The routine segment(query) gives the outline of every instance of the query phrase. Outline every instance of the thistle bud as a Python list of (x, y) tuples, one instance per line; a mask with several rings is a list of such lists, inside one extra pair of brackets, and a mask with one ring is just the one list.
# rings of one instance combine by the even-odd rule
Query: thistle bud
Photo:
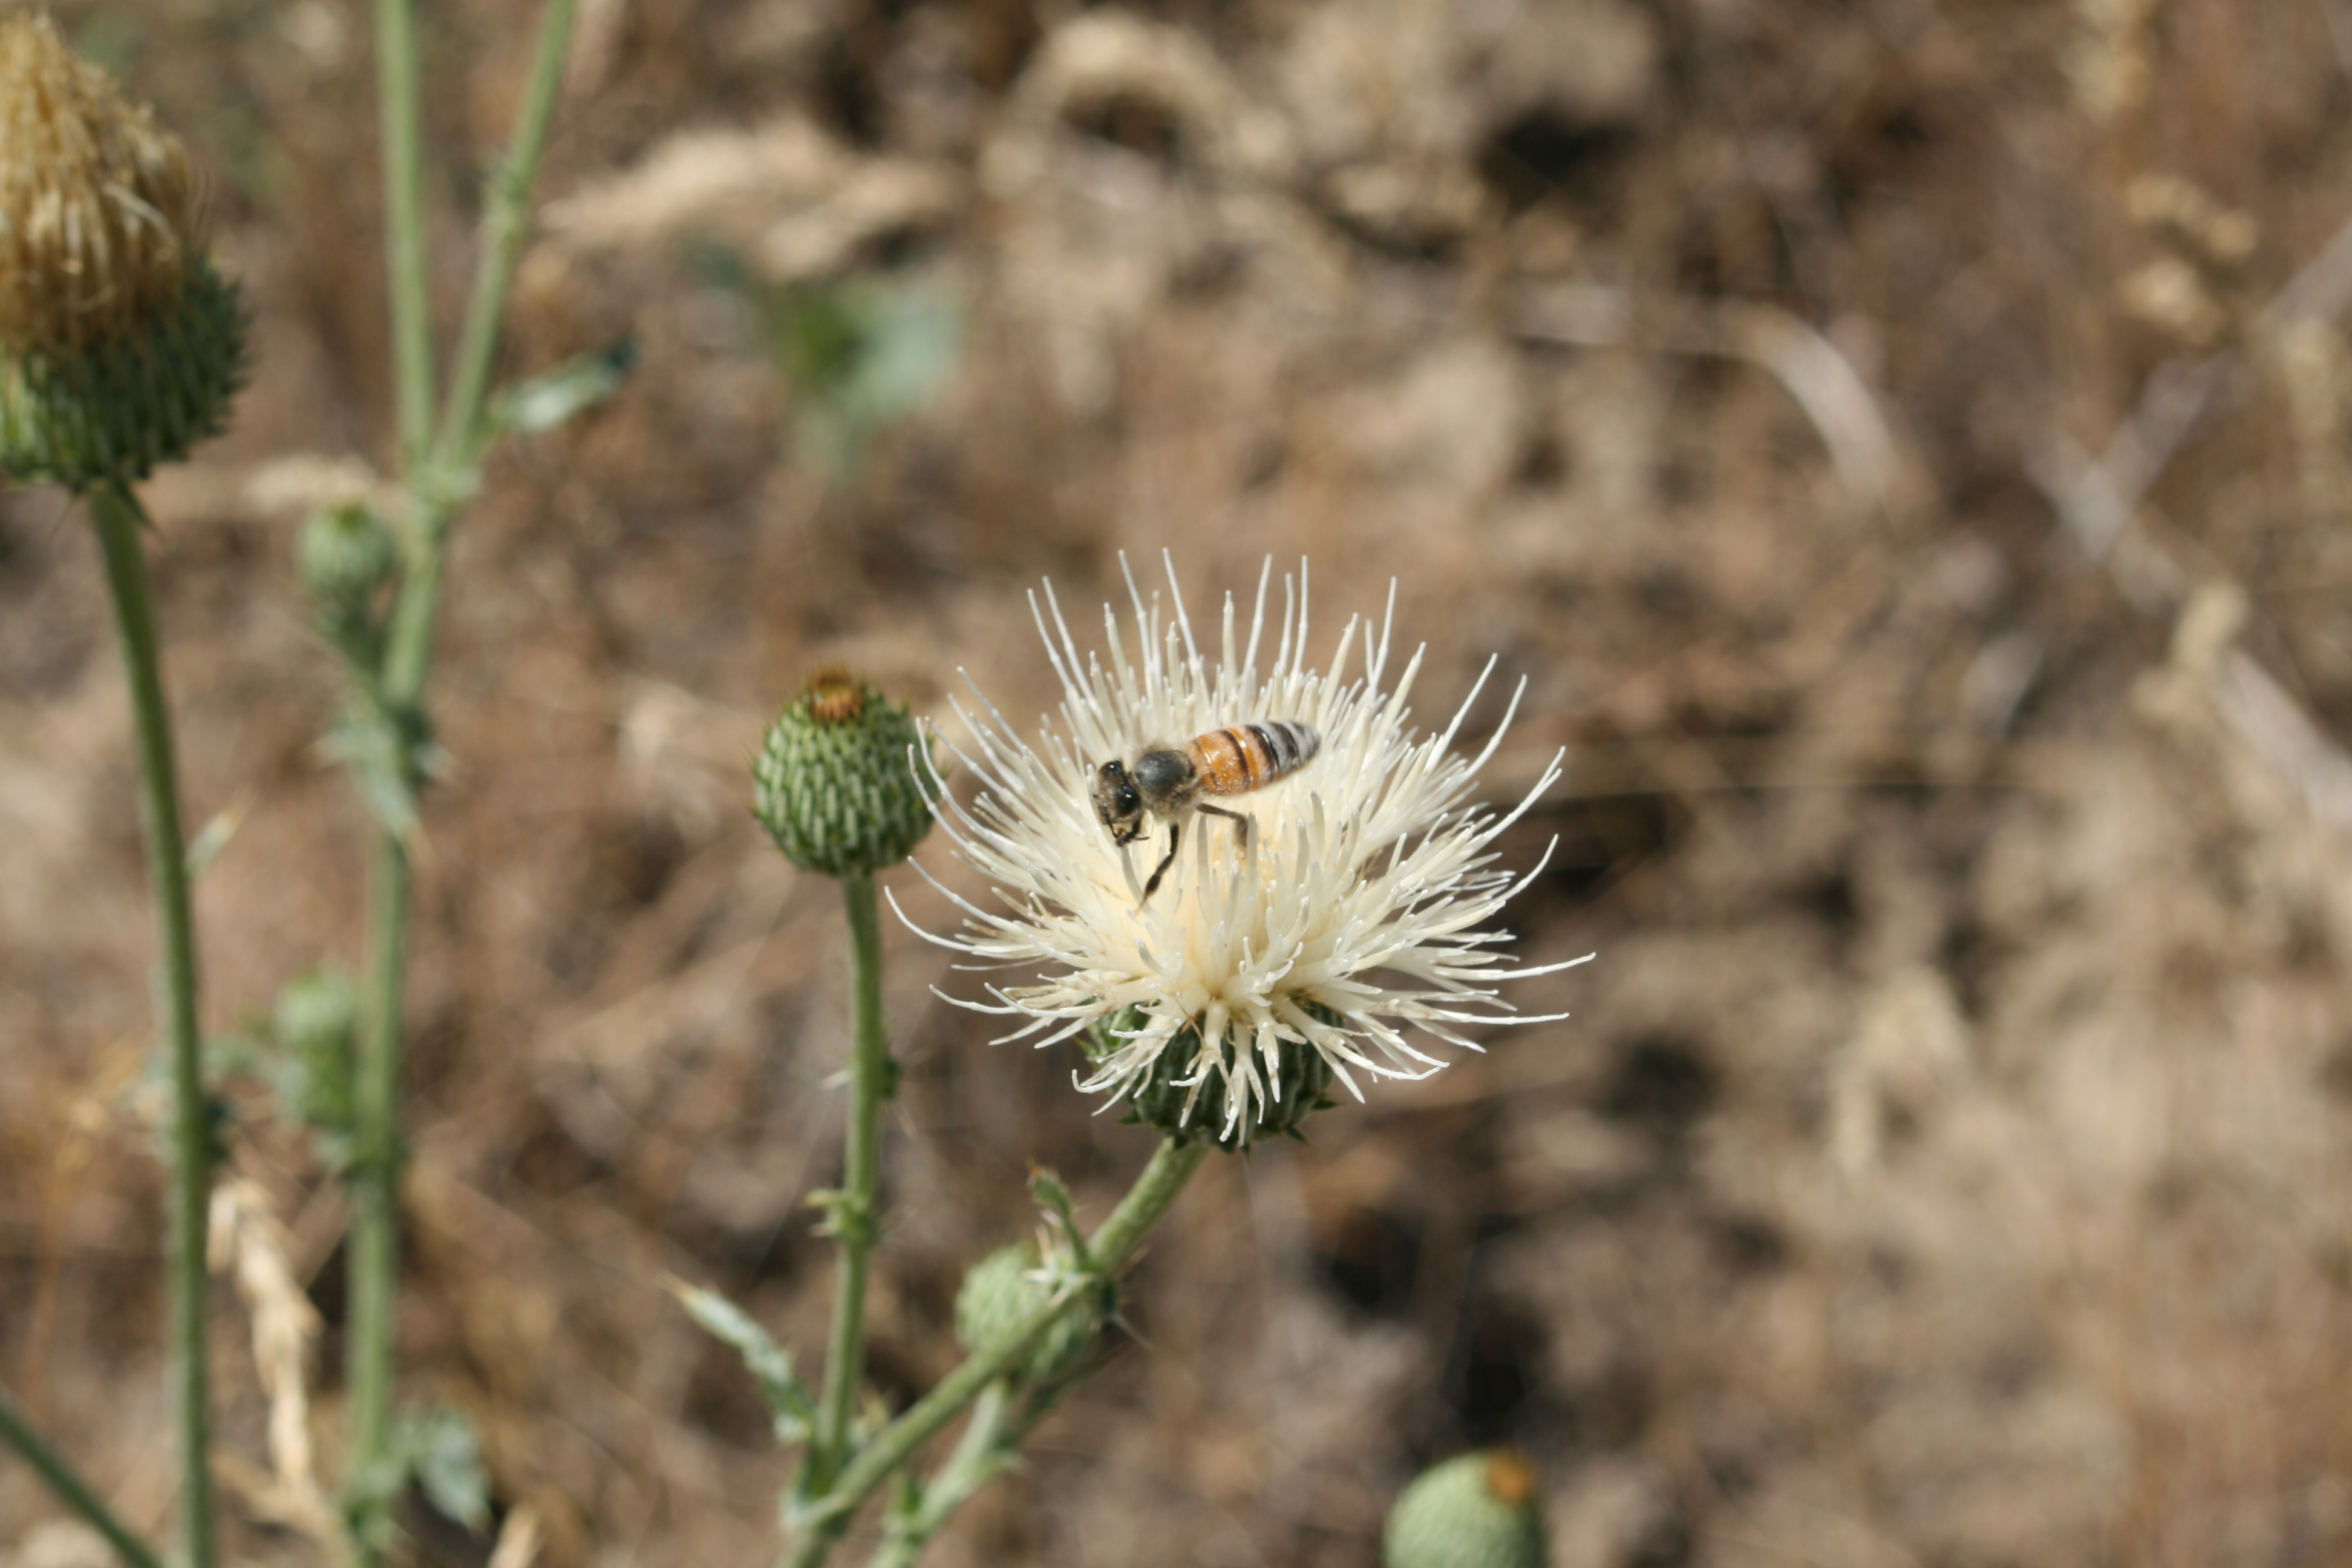
[(1402, 1492), (1388, 1517), (1383, 1545), (1383, 1568), (1544, 1568), (1546, 1551), (1537, 1475), (1528, 1460), (1515, 1449), (1502, 1448), (1462, 1455), (1423, 1472)]
[(23, 13), (0, 22), (0, 472), (79, 489), (142, 478), (159, 462), (176, 459), (221, 427), (246, 372), (246, 318), (234, 288), (218, 277), (202, 243), (195, 188), (183, 148), (144, 108), (130, 105), (104, 72), (68, 51), (45, 16)]
[(774, 721), (755, 765), (755, 813), (787, 858), (801, 868), (836, 878), (868, 875), (905, 859), (929, 829), (932, 815), (913, 773), (919, 735), (907, 710), (838, 667), (826, 667)]
[(369, 508), (360, 503), (341, 503), (310, 517), (297, 539), (296, 567), (302, 588), (317, 607), (323, 609), (365, 604), (399, 567), (399, 547), (388, 525)]
[(278, 1085), (283, 1104), (326, 1139), (331, 1162), (340, 1164), (346, 1155), (354, 1115), (352, 1057), (359, 1023), (359, 1004), (351, 978), (337, 969), (321, 968), (290, 981), (278, 995), (270, 1029), (284, 1055), (279, 1067)]
[[(1148, 1125), (1166, 1137), (1185, 1141), (1210, 1138), (1230, 1152), (1269, 1136), (1303, 1136), (1298, 1130), (1308, 1115), (1333, 1103), (1327, 1095), (1334, 1074), (1325, 1056), (1302, 1040), (1277, 1039), (1271, 1062), (1259, 1053), (1244, 1063), (1228, 1060), (1229, 1053), (1255, 1053), (1255, 1039), (1235, 1031), (1213, 1043), (1204, 1061), (1198, 1023), (1177, 1031), (1130, 1094), (1126, 1123)], [(1150, 1022), (1144, 1009), (1130, 1006), (1087, 1037), (1089, 1058), (1098, 1065)], [(1227, 1085), (1235, 1079), (1258, 1080), (1263, 1092), (1248, 1097), (1248, 1118), (1234, 1114)], [(1310, 1001), (1304, 1007), (1318, 1022), (1338, 1026), (1341, 1019)]]
[[(955, 1324), (958, 1339), (967, 1353), (975, 1352), (1009, 1331), (1048, 1300), (1046, 1288), (1032, 1276), (1040, 1265), (1035, 1252), (1024, 1244), (1012, 1244), (991, 1253), (967, 1272), (955, 1302)], [(1093, 1345), (1102, 1318), (1108, 1315), (1110, 1302), (1097, 1302), (1099, 1310), (1078, 1310), (1056, 1321), (1013, 1375), (1027, 1382), (1043, 1383), (1075, 1370)]]
[(311, 515), (298, 536), (295, 553), (297, 573), (320, 632), (357, 666), (373, 666), (379, 639), (374, 601), (377, 592), (399, 570), (399, 545), (386, 523), (371, 509), (360, 503), (344, 503)]

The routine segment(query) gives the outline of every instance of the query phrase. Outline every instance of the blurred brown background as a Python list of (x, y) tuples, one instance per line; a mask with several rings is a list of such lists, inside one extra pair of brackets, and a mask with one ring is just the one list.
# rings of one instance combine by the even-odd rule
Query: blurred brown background
[[(460, 528), (434, 703), (452, 768), (432, 796), (417, 925), (404, 1392), (474, 1418), (501, 1509), (538, 1512), (549, 1564), (764, 1562), (783, 1466), (742, 1373), (663, 1294), (666, 1273), (728, 1290), (814, 1361), (830, 1267), (799, 1198), (835, 1170), (845, 1011), (837, 895), (770, 853), (747, 816), (747, 763), (767, 716), (820, 659), (845, 658), (936, 713), (964, 669), (1015, 716), (1052, 700), (1023, 595), (1043, 576), (1087, 612), (1168, 548), (1195, 609), (1309, 555), (1324, 637), (1398, 584), (1401, 635), (1430, 645), (1422, 715), (1450, 712), (1490, 652), (1528, 695), (1487, 784), (1511, 797), (1564, 745), (1570, 778), (1504, 845), (1514, 867), (1560, 847), (1511, 920), (1528, 962), (1601, 955), (1514, 998), (1577, 1016), (1318, 1119), (1311, 1143), (1213, 1163), (1151, 1247), (1129, 1297), (1132, 1337), (935, 1551), (938, 1564), (1367, 1564), (1387, 1499), (1419, 1465), (1478, 1442), (1521, 1443), (1546, 1474), (1559, 1565), (2352, 1562), (2352, 1021), (2346, 1009), (2352, 781), (2352, 496), (2340, 309), (2352, 294), (2352, 6), (2342, 0), (1366, 0), (1088, 8), (1038, 0), (585, 0), (505, 363), (520, 376), (633, 337), (638, 365), (616, 398), (556, 431), (501, 445)], [(303, 510), (386, 460), (389, 419), (369, 14), (353, 0), (140, 0), (66, 6), (60, 20), (182, 132), (212, 174), (218, 247), (257, 310), (259, 370), (233, 433), (149, 491), (191, 812), (242, 824), (200, 888), (210, 1026), (233, 1031), (321, 959), (358, 962), (366, 817), (317, 745), (339, 697), (288, 568)], [(123, 701), (92, 542), (60, 497), (23, 491), (0, 510), (0, 1369), (136, 1523), (160, 1527), (169, 1502), (144, 907)], [(894, 924), (888, 1006), (908, 1074), (895, 1115), (875, 1373), (898, 1402), (950, 1363), (948, 1310), (962, 1266), (1029, 1226), (1023, 1172), (1049, 1163), (1101, 1214), (1148, 1151), (1067, 1089), (1074, 1056), (987, 1048), (974, 981)], [(479, 171), (521, 92), (533, 6), (425, 5), (437, 306), (462, 308)], [(339, 1190), (240, 1079), (236, 1163), (321, 1321), (307, 1392), (332, 1476), (341, 1309)], [(225, 1277), (215, 1321), (239, 1550), (251, 1562), (323, 1562), (269, 1461), (247, 1308)], [(18, 1465), (0, 1461), (0, 1563), (62, 1562), (53, 1505)], [(480, 1563), (488, 1547), (416, 1508), (422, 1561)], [(887, 879), (919, 920), (950, 907), (905, 871)], [(1506, 682), (1473, 709), (1474, 744), (1500, 719)]]

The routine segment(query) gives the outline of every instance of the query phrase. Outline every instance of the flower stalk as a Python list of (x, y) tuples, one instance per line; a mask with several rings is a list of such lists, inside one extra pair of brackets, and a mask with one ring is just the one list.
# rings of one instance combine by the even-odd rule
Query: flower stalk
[(840, 878), (852, 940), (853, 1058), (843, 1189), (824, 1197), (840, 1249), (834, 1314), (823, 1394), (803, 1485), (820, 1494), (846, 1460), (852, 1442), (856, 1399), (863, 1381), (865, 1303), (872, 1252), (878, 1238), (879, 1127), (881, 1106), (892, 1096), (895, 1075), (884, 1032), (881, 1005), (881, 951), (878, 915), (873, 876), (869, 873)]
[(382, 138), (383, 146), (386, 254), (397, 421), (404, 468), (413, 470), (424, 463), (431, 437), (434, 377), (423, 206), (423, 165), (416, 33), (413, 0), (377, 0), (374, 5)]
[[(541, 16), (532, 70), (509, 150), (488, 184), (481, 228), (485, 248), (462, 333), (457, 373), (436, 418), (425, 232), (417, 50), (413, 0), (377, 0), (375, 10), (384, 166), (388, 270), (399, 432), (405, 501), (401, 544), (403, 567), (376, 667), (350, 670), (355, 693), (390, 729), (389, 797), (407, 803), (424, 776), (429, 732), (424, 710), (451, 523), (478, 484), (478, 464), (488, 438), (488, 384), (518, 256), (530, 230), (528, 199), (556, 106), (576, 0), (550, 0)], [(351, 1485), (363, 1508), (393, 1474), (394, 1307), (397, 1294), (401, 1088), (404, 1079), (406, 930), (413, 900), (412, 814), (381, 812), (372, 874), (368, 976), (355, 1082), (347, 1379), (352, 1395)], [(364, 1522), (354, 1546), (362, 1568), (382, 1562), (383, 1549)]]
[(913, 1568), (931, 1540), (959, 1508), (1011, 1463), (1028, 1421), (1007, 1422), (1013, 1402), (1008, 1379), (1000, 1377), (987, 1385), (975, 1403), (971, 1414), (950, 1458), (923, 1488), (919, 1503), (908, 1517), (893, 1519), (883, 1544), (869, 1560), (868, 1568)]
[[(398, 1280), (397, 1187), (403, 1152), (400, 1142), (399, 1103), (404, 1065), (405, 943), (412, 878), (407, 851), (398, 834), (379, 830), (370, 891), (370, 953), (352, 1082), (352, 1155), (346, 1180), (351, 1205), (347, 1268), (348, 1289), (346, 1373), (352, 1447), (347, 1483), (367, 1509), (377, 1505), (392, 1463), (394, 1313)], [(377, 1560), (368, 1521), (362, 1519), (357, 1546), (362, 1563)]]
[(520, 250), (531, 229), (529, 197), (544, 151), (560, 90), (576, 0), (550, 0), (542, 16), (531, 71), (511, 146), (490, 174), (481, 226), (482, 255), (464, 324), (436, 450), (440, 462), (459, 473), (469, 471), (479, 458), (488, 434), (485, 416), (497, 347)]
[(209, 1466), (209, 1383), (205, 1332), (205, 1232), (213, 1160), (209, 1104), (202, 1074), (195, 941), (172, 732), (163, 684), (150, 583), (140, 536), (144, 515), (129, 489), (119, 483), (100, 483), (87, 496), (102, 550), (131, 702), (142, 779), (141, 818), (147, 847), (150, 886), (161, 947), (160, 990), (173, 1090), (170, 1212), (171, 1332), (181, 1466), (181, 1532), (189, 1568), (209, 1568), (215, 1559), (215, 1531)]
[[(169, 1321), (179, 1459), (182, 1552), (188, 1568), (210, 1568), (215, 1558), (205, 1323), (205, 1235), (214, 1152), (197, 1014), (198, 976), (187, 852), (142, 530), (148, 523), (130, 485), (221, 428), (247, 372), (246, 314), (235, 286), (219, 277), (204, 245), (198, 193), (184, 147), (145, 108), (131, 104), (103, 70), (73, 56), (45, 15), (28, 11), (0, 20), (0, 474), (66, 485), (87, 501), (106, 568), (131, 709), (141, 778), (140, 811), (159, 947), (157, 1005), (173, 1087), (168, 1229)], [(93, 1499), (10, 1405), (1, 1428), (71, 1504), (100, 1523)], [(106, 1532), (127, 1558), (142, 1552), (116, 1524)]]
[[(782, 1568), (816, 1568), (824, 1562), (859, 1505), (909, 1461), (917, 1450), (1024, 1360), (1059, 1321), (1074, 1311), (1093, 1310), (1093, 1291), (1083, 1286), (1039, 1306), (989, 1345), (971, 1355), (929, 1392), (866, 1443), (821, 1497), (803, 1500), (799, 1517), (800, 1531)], [(1094, 1285), (1116, 1279), (1154, 1225), (1164, 1216), (1214, 1145), (1205, 1141), (1165, 1140), (1115, 1210), (1086, 1244)]]

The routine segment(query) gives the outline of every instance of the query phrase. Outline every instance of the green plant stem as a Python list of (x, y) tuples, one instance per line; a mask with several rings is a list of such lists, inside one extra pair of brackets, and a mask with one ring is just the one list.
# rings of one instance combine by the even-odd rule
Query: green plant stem
[(892, 1069), (882, 1022), (880, 931), (874, 881), (870, 873), (841, 879), (852, 942), (853, 1063), (842, 1189), (833, 1195), (833, 1224), (840, 1247), (835, 1299), (824, 1387), (803, 1486), (809, 1495), (821, 1495), (848, 1458), (858, 1389), (863, 1381), (865, 1303), (871, 1253), (878, 1237), (879, 1127), (881, 1106), (890, 1097)]
[(120, 1558), (132, 1568), (163, 1568), (156, 1553), (125, 1527), (68, 1461), (33, 1427), (26, 1416), (5, 1388), (0, 1386), (0, 1440), (16, 1451), (64, 1502), (109, 1542)]
[(491, 176), (481, 226), (483, 250), (461, 338), (436, 451), (439, 464), (458, 470), (469, 469), (478, 459), (487, 437), (483, 417), (493, 363), (514, 270), (530, 227), (530, 191), (547, 141), (561, 85), (576, 0), (550, 0), (542, 16), (531, 73), (509, 150)]
[[(407, 788), (422, 777), (423, 707), (446, 570), (446, 536), (457, 510), (474, 489), (473, 470), (487, 436), (483, 416), (490, 367), (520, 246), (529, 231), (527, 201), (552, 117), (575, 0), (551, 0), (543, 13), (533, 71), (510, 150), (489, 187), (483, 221), (484, 254), (465, 323), (454, 384), (436, 435), (415, 16), (411, 0), (376, 0), (396, 400), (407, 504), (402, 576), (378, 669), (353, 672), (402, 738), (397, 767)], [(373, 870), (369, 967), (355, 1082), (346, 1373), (351, 1401), (351, 1477), (363, 1500), (392, 1474), (395, 1310), (399, 1270), (398, 1187), (403, 1157), (400, 1114), (404, 1063), (406, 931), (413, 895), (411, 846), (389, 826), (379, 833)], [(382, 1552), (363, 1530), (354, 1547), (362, 1568), (381, 1561)]]
[[(858, 1505), (907, 1463), (915, 1451), (1021, 1361), (1063, 1316), (1088, 1306), (1084, 1291), (1040, 1306), (994, 1342), (973, 1353), (914, 1405), (893, 1421), (861, 1449), (824, 1494), (804, 1502), (800, 1531), (784, 1560), (785, 1568), (815, 1568), (824, 1562)], [(1116, 1278), (1151, 1227), (1165, 1215), (1213, 1146), (1207, 1141), (1182, 1144), (1165, 1140), (1134, 1185), (1087, 1243), (1087, 1257), (1101, 1278)]]
[[(352, 1449), (348, 1476), (371, 1500), (392, 1468), (392, 1393), (399, 1239), (397, 1194), (402, 1155), (398, 1101), (404, 1075), (405, 942), (412, 873), (406, 850), (397, 835), (386, 830), (378, 836), (371, 888), (369, 965), (353, 1080), (353, 1139), (347, 1184), (352, 1205), (347, 1258), (346, 1376)], [(357, 1548), (361, 1563), (380, 1560), (364, 1530)]]
[[(347, 1252), (345, 1379), (349, 1400), (350, 1444), (345, 1482), (355, 1510), (375, 1508), (392, 1467), (391, 1394), (397, 1270), (398, 1104), (404, 1039), (404, 941), (410, 876), (404, 845), (388, 829), (380, 833), (372, 870), (370, 952), (354, 1074), (352, 1150), (347, 1181), (352, 1207)], [(390, 316), (401, 468), (410, 486), (410, 548), (399, 601), (404, 610), (425, 552), (414, 547), (417, 479), (430, 458), (435, 387), (423, 195), (423, 155), (415, 22), (412, 0), (376, 0), (375, 14)], [(373, 1520), (361, 1518), (352, 1535), (354, 1560), (366, 1568), (383, 1561)], [(397, 725), (401, 710), (378, 672), (377, 697)]]
[(212, 1144), (196, 1010), (197, 972), (189, 884), (173, 743), (141, 530), (144, 518), (136, 500), (124, 485), (109, 481), (87, 497), (105, 559), (131, 702), (142, 783), (141, 815), (148, 848), (149, 876), (161, 948), (161, 995), (173, 1083), (173, 1166), (169, 1209), (172, 1346), (177, 1382), (184, 1548), (188, 1568), (209, 1568), (215, 1560), (215, 1535), (209, 1468), (209, 1386), (205, 1329), (205, 1231), (211, 1184)]
[(521, 247), (530, 232), (530, 195), (552, 123), (576, 0), (549, 0), (536, 45), (533, 68), (510, 147), (489, 183), (481, 224), (482, 253), (438, 435), (409, 472), (404, 572), (391, 621), (381, 688), (387, 710), (403, 717), (420, 703), (428, 673), (443, 578), (446, 536), (458, 509), (475, 488), (477, 465), (491, 431), (485, 415), (495, 351)]
[[(404, 544), (404, 566), (400, 587), (390, 615), (378, 695), (387, 715), (399, 723), (416, 711), (429, 672), (444, 573), (446, 534), (456, 508), (450, 501), (412, 486), (409, 500), (411, 526)], [(403, 732), (414, 735), (412, 726)]]
[(868, 1568), (912, 1568), (928, 1544), (956, 1510), (1009, 1463), (1019, 1438), (1006, 1430), (1004, 1419), (1012, 1399), (1005, 1379), (992, 1382), (975, 1402), (972, 1414), (952, 1456), (925, 1487), (920, 1506), (911, 1520), (895, 1521), (887, 1540), (868, 1561)]
[(397, 417), (404, 471), (413, 471), (425, 458), (432, 435), (434, 377), (423, 200), (423, 165), (416, 36), (413, 0), (377, 0), (374, 8), (386, 225), (386, 247)]

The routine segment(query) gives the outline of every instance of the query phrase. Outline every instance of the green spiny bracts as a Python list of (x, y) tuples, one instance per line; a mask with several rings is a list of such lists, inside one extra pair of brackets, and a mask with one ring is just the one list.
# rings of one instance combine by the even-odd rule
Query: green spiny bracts
[[(1327, 1095), (1334, 1076), (1327, 1060), (1313, 1046), (1297, 1038), (1278, 1041), (1275, 1063), (1257, 1062), (1257, 1070), (1270, 1080), (1254, 1121), (1234, 1120), (1230, 1129), (1225, 1076), (1216, 1064), (1229, 1053), (1254, 1048), (1249, 1036), (1231, 1031), (1223, 1041), (1213, 1042), (1205, 1060), (1197, 1023), (1180, 1031), (1159, 1054), (1148, 1076), (1130, 1096), (1126, 1123), (1146, 1125), (1180, 1142), (1209, 1138), (1229, 1152), (1272, 1135), (1300, 1137), (1299, 1128), (1310, 1113), (1333, 1104)], [(1117, 1048), (1120, 1039), (1147, 1026), (1144, 1010), (1129, 1006), (1087, 1037), (1089, 1056), (1098, 1062)], [(1307, 998), (1300, 1006), (1318, 1021), (1337, 1026), (1341, 1021), (1321, 1004)]]
[(225, 426), (232, 400), (246, 378), (245, 316), (236, 290), (205, 261), (198, 264), (178, 305), (151, 319), (144, 331), (76, 353), (12, 353), (0, 348), (0, 471), (23, 481), (56, 483), (79, 491), (100, 482), (143, 479), (157, 465), (176, 460)]
[(376, 601), (378, 592), (400, 568), (400, 546), (387, 523), (365, 504), (349, 501), (313, 514), (305, 523), (296, 542), (296, 571), (312, 612), (313, 624), (355, 668), (373, 669), (378, 662), (382, 637)]
[(915, 777), (919, 734), (908, 711), (836, 666), (821, 671), (772, 725), (755, 767), (755, 813), (787, 858), (803, 869), (837, 878), (869, 875), (904, 860), (929, 829), (932, 815)]
[(296, 566), (302, 588), (315, 607), (322, 611), (365, 605), (381, 586), (391, 580), (400, 564), (399, 544), (387, 524), (366, 505), (349, 501), (316, 513), (306, 521), (296, 542)]
[(86, 490), (100, 483), (135, 481), (220, 429), (247, 372), (246, 316), (234, 287), (218, 277), (202, 243), (196, 190), (182, 146), (143, 109), (130, 105), (102, 71), (71, 55), (45, 16), (23, 14), (0, 24), (0, 473)]
[(1528, 1458), (1515, 1450), (1505, 1448), (1465, 1454), (1427, 1470), (1408, 1486), (1389, 1512), (1383, 1544), (1383, 1568), (1543, 1568), (1547, 1555), (1538, 1479)]
[[(1029, 1276), (1040, 1267), (1034, 1248), (1018, 1242), (992, 1251), (967, 1272), (955, 1302), (955, 1325), (959, 1342), (968, 1353), (975, 1352), (1000, 1337), (1048, 1300), (1046, 1286)], [(1013, 1375), (1030, 1383), (1045, 1383), (1076, 1370), (1093, 1345), (1100, 1324), (1116, 1304), (1110, 1289), (1099, 1288), (1103, 1299), (1066, 1314), (1049, 1330)]]
[(352, 1053), (359, 1026), (359, 1002), (350, 977), (338, 970), (323, 967), (291, 980), (281, 991), (274, 1007), (270, 1031), (282, 1055), (277, 1079), (282, 1104), (315, 1131), (329, 1163), (340, 1166), (347, 1162), (353, 1119)]

